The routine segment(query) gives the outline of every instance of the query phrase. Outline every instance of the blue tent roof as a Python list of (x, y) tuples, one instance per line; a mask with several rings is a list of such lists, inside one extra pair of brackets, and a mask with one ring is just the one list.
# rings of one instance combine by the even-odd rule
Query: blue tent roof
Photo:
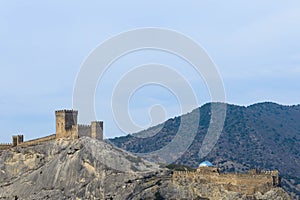
[(214, 165), (212, 163), (208, 161), (203, 161), (205, 162), (201, 162), (199, 165), (199, 167), (209, 167)]

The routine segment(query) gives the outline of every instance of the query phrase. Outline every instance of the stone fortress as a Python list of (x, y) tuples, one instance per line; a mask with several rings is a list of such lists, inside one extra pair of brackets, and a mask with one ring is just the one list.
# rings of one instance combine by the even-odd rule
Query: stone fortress
[[(276, 170), (269, 171), (251, 170), (247, 173), (220, 173), (220, 169), (214, 166), (206, 160), (204, 165), (200, 164), (198, 168), (194, 171), (173, 171), (171, 174), (171, 178), (173, 183), (178, 186), (184, 187), (188, 190), (192, 190), (207, 200), (212, 194), (220, 195), (222, 191), (237, 192), (247, 195), (252, 195), (258, 192), (263, 194), (273, 188), (280, 186), (280, 181), (279, 172)], [(0, 150), (9, 149), (13, 147), (25, 147), (39, 144), (47, 141), (64, 138), (72, 140), (77, 139), (84, 136), (94, 138), (99, 140), (103, 140), (103, 121), (94, 121), (89, 125), (78, 125), (77, 122), (78, 111), (70, 110), (61, 110), (55, 111), (56, 125), (56, 132), (55, 134), (33, 140), (25, 141), (23, 135), (16, 135), (12, 136), (12, 143), (8, 144), (0, 144)], [(206, 162), (210, 164), (208, 166)]]
[(55, 112), (56, 124), (56, 133), (45, 137), (34, 139), (35, 140), (24, 141), (24, 135), (12, 135), (12, 143), (4, 144), (0, 144), (0, 150), (8, 149), (12, 147), (19, 146), (27, 146), (36, 145), (46, 141), (62, 138), (77, 139), (84, 136), (94, 138), (99, 140), (103, 140), (103, 121), (92, 121), (90, 125), (81, 125), (77, 124), (78, 111), (72, 110), (59, 110)]
[(220, 173), (219, 168), (211, 166), (199, 166), (196, 171), (174, 171), (172, 175), (172, 179), (174, 183), (180, 186), (184, 186), (188, 189), (192, 189), (198, 193), (203, 197), (208, 198), (213, 193), (217, 193), (223, 190), (234, 192), (238, 192), (247, 195), (252, 195), (258, 192), (263, 194), (272, 189), (273, 188), (280, 187), (280, 181), (279, 172), (276, 170), (263, 171), (256, 169), (249, 170), (248, 173)]

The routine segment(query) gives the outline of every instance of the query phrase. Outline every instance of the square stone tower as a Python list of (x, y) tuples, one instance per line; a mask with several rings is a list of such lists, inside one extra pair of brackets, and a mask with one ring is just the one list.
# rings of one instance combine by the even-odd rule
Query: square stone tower
[(16, 146), (20, 144), (21, 143), (23, 143), (24, 137), (23, 135), (15, 135), (13, 136), (12, 137), (12, 146)]
[(99, 140), (103, 140), (103, 121), (92, 121), (91, 124), (91, 137)]
[(78, 138), (78, 130), (77, 121), (78, 111), (70, 110), (58, 110), (60, 111), (55, 111), (56, 121), (56, 138), (64, 138), (69, 137), (74, 138)]

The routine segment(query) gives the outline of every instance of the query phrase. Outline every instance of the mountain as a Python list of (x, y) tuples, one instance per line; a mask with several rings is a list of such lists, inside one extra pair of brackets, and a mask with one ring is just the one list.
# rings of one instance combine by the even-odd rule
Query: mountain
[[(196, 168), (202, 160), (209, 160), (219, 167), (225, 172), (237, 172), (246, 171), (252, 168), (257, 168), (265, 170), (272, 169), (278, 169), (282, 177), (282, 184), (284, 188), (288, 190), (293, 197), (299, 199), (300, 193), (300, 105), (287, 106), (279, 105), (275, 103), (266, 102), (252, 105), (246, 107), (226, 104), (226, 116), (222, 132), (218, 141), (210, 153), (204, 158), (199, 158), (199, 150), (209, 127), (211, 115), (211, 106), (224, 106), (224, 103), (209, 103), (202, 106), (185, 115), (173, 118), (168, 120), (164, 123), (146, 130), (141, 133), (143, 135), (150, 135), (152, 136), (143, 138), (132, 135), (110, 139), (110, 142), (121, 148), (134, 153), (144, 153), (156, 151), (165, 146), (175, 137), (180, 125), (181, 118), (187, 118), (192, 121), (196, 113), (200, 113), (199, 126), (197, 132), (193, 141), (185, 153), (173, 163), (185, 165)], [(189, 133), (189, 127), (184, 127), (183, 132)], [(154, 134), (157, 129), (158, 133)]]
[[(53, 140), (29, 146), (18, 146), (0, 151), (0, 199), (118, 199), (156, 199), (160, 200), (165, 199), (225, 199), (290, 199), (288, 195), (282, 188), (265, 185), (263, 179), (261, 189), (265, 192), (250, 190), (251, 195), (242, 192), (239, 185), (224, 183), (216, 184), (214, 180), (220, 177), (228, 177), (227, 175), (220, 175), (215, 172), (211, 175), (207, 174), (205, 179), (198, 179), (199, 175), (195, 172), (177, 172), (147, 161), (102, 141), (87, 137), (83, 137), (78, 139), (72, 140), (66, 138)], [(246, 183), (251, 184), (251, 188), (257, 188), (255, 184), (247, 180)], [(211, 177), (212, 181), (207, 182)], [(229, 182), (233, 179), (229, 177)]]

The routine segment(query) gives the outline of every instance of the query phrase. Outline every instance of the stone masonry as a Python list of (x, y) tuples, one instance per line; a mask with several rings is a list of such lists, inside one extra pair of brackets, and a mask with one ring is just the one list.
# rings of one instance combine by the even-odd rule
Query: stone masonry
[(19, 146), (27, 146), (36, 145), (42, 142), (61, 138), (76, 139), (84, 136), (89, 137), (100, 140), (103, 140), (103, 121), (92, 121), (90, 125), (78, 125), (77, 123), (78, 111), (74, 110), (59, 110), (55, 112), (56, 126), (56, 133), (45, 137), (35, 139), (27, 141), (24, 141), (24, 135), (16, 135), (12, 136), (12, 143), (4, 144), (0, 144), (0, 150), (8, 149), (12, 147)]
[(279, 172), (276, 170), (267, 171), (251, 170), (247, 173), (220, 173), (219, 169), (215, 167), (199, 167), (195, 172), (183, 171), (177, 171), (173, 173), (172, 179), (175, 184), (181, 185), (192, 188), (202, 194), (203, 197), (209, 197), (212, 192), (214, 188), (218, 188), (229, 191), (236, 192), (241, 192), (247, 195), (252, 195), (257, 192), (264, 193), (275, 187), (280, 187), (280, 181)]

